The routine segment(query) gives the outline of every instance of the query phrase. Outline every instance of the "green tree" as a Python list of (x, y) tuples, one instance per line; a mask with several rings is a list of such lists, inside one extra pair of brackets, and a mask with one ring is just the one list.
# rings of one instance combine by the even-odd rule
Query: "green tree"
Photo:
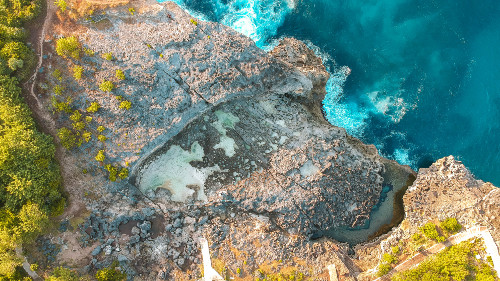
[(71, 36), (69, 37), (61, 38), (56, 41), (56, 50), (57, 54), (63, 57), (68, 58), (66, 57), (71, 57), (75, 59), (79, 59), (80, 58), (81, 46), (80, 42), (78, 40), (75, 36)]

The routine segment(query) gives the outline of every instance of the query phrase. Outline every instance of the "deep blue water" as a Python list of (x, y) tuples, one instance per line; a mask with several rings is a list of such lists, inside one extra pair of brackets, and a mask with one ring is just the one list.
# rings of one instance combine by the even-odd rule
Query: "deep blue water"
[[(291, 36), (308, 42), (324, 60), (332, 74), (324, 104), (330, 123), (346, 128), (348, 132), (366, 142), (375, 144), (384, 156), (416, 168), (427, 166), (435, 160), (448, 155), (454, 155), (473, 171), (476, 177), (500, 186), (500, 83), (500, 0), (469, 1), (461, 0), (305, 0), (301, 1), (267, 0), (242, 1), (238, 0), (174, 0), (195, 16), (207, 20), (221, 22), (253, 38), (258, 46), (265, 49), (273, 46), (280, 37)], [(343, 66), (347, 66), (351, 71), (348, 77)]]

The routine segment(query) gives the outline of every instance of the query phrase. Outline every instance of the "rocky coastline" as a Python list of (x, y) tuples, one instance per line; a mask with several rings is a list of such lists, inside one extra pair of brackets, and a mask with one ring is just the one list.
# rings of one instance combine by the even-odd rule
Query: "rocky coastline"
[[(39, 264), (64, 264), (86, 275), (118, 261), (131, 280), (199, 280), (203, 277), (199, 238), (208, 239), (214, 269), (225, 277), (240, 280), (301, 276), (306, 280), (371, 280), (380, 257), (401, 239), (409, 237), (430, 219), (456, 218), (465, 226), (481, 225), (490, 228), (497, 245), (500, 240), (500, 190), (490, 184), (475, 179), (463, 165), (452, 157), (443, 158), (417, 174), (409, 168), (380, 156), (376, 148), (348, 135), (344, 129), (330, 125), (324, 118), (321, 110), (328, 74), (320, 59), (302, 41), (286, 37), (269, 54), (260, 49), (248, 38), (225, 26), (196, 19), (171, 2), (160, 3), (147, 2), (135, 3), (133, 14), (127, 5), (103, 9), (86, 19), (82, 18), (65, 25), (63, 20), (56, 21), (45, 42), (49, 50), (39, 85), (42, 101), (49, 110), (55, 99), (71, 98), (72, 106), (83, 113), (93, 101), (101, 105), (89, 121), (89, 127), (103, 126), (105, 141), (90, 141), (62, 154), (61, 165), (71, 205), (61, 219), (60, 230), (40, 239), (37, 247), (28, 253), (28, 259)], [(357, 227), (366, 224), (385, 184), (410, 187), (397, 197), (404, 202), (404, 221), (401, 209), (395, 209), (399, 214), (369, 242), (350, 247), (329, 237), (311, 240), (315, 235), (340, 227)], [(55, 54), (53, 43), (58, 37), (77, 36), (83, 48), (93, 52), (79, 60), (63, 59)], [(129, 178), (109, 182), (105, 163), (129, 168)], [(84, 67), (84, 78), (77, 81), (69, 75), (60, 79), (51, 74), (57, 69), (69, 71), (75, 64)], [(57, 127), (72, 126), (68, 116), (61, 112), (52, 114)], [(101, 81), (111, 81), (116, 86), (110, 93), (98, 89)], [(59, 96), (52, 88), (64, 80), (67, 96)], [(98, 151), (105, 151), (106, 160), (101, 162), (94, 160)], [(124, 72), (125, 80), (114, 77), (117, 70)], [(122, 109), (123, 100), (131, 102), (131, 109)], [(111, 54), (112, 60), (105, 59), (104, 54)]]

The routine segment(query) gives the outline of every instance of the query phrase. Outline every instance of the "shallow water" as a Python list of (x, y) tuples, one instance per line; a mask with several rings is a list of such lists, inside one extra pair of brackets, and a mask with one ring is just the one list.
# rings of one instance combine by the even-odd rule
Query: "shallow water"
[[(260, 48), (270, 49), (280, 37), (291, 36), (308, 42), (323, 59), (332, 76), (328, 84), (324, 107), (328, 119), (332, 124), (344, 127), (351, 134), (368, 143), (375, 144), (383, 155), (415, 169), (428, 166), (434, 161), (444, 156), (453, 155), (464, 163), (479, 178), (500, 186), (500, 89), (500, 0), (473, 1), (457, 0), (361, 0), (341, 1), (323, 0), (283, 1), (261, 0), (246, 1), (238, 0), (174, 0), (196, 16), (207, 20), (221, 22), (251, 37)], [(350, 75), (346, 77), (347, 70), (341, 66), (350, 67)]]

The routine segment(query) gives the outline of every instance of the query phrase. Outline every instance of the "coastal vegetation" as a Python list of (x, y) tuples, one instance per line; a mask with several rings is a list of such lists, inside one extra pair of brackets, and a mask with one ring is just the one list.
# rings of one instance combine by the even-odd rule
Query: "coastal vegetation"
[[(21, 95), (20, 81), (26, 79), (31, 71), (35, 61), (35, 56), (33, 52), (24, 42), (26, 35), (23, 25), (36, 16), (40, 9), (40, 1), (36, 0), (27, 1), (0, 1), (0, 128), (1, 132), (0, 137), (0, 280), (21, 280), (25, 274), (20, 266), (22, 260), (16, 253), (16, 248), (20, 248), (24, 244), (33, 241), (44, 229), (49, 217), (61, 214), (65, 205), (65, 199), (62, 195), (61, 178), (59, 167), (55, 158), (55, 146), (51, 137), (40, 132), (37, 128), (31, 112)], [(66, 109), (62, 104), (60, 110)]]
[(456, 245), (451, 246), (445, 249), (441, 252), (429, 258), (413, 269), (394, 275), (390, 280), (397, 281), (444, 280), (462, 280), (495, 281), (496, 272), (493, 270), (492, 265), (487, 258), (483, 259), (485, 252), (482, 240), (478, 239), (461, 242)]

